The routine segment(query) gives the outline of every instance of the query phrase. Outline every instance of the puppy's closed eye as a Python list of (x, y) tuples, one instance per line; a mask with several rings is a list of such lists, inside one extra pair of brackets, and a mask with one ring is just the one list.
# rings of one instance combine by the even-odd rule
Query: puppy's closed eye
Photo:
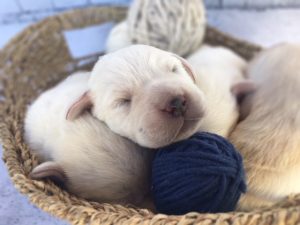
[(174, 73), (177, 73), (178, 71), (178, 66), (176, 65), (174, 65), (171, 70), (173, 74)]
[(131, 104), (131, 97), (123, 97), (125, 98), (120, 98), (117, 100), (116, 101), (116, 107), (129, 107)]

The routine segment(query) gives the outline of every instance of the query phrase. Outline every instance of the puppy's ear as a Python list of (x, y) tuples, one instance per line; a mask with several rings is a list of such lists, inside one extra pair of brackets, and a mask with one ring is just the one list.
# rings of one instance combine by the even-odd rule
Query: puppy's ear
[(252, 99), (253, 95), (250, 94), (246, 96), (242, 103), (240, 103), (239, 108), (239, 120), (238, 120), (239, 122), (245, 120), (248, 116), (250, 113), (252, 106)]
[(255, 84), (251, 81), (249, 80), (246, 80), (239, 82), (232, 86), (231, 91), (234, 96), (239, 100), (245, 96), (254, 92), (257, 88)]
[(249, 114), (251, 109), (251, 100), (250, 100), (253, 93), (256, 91), (257, 87), (253, 82), (249, 80), (244, 80), (246, 81), (242, 81), (234, 85), (231, 90), (234, 96), (236, 96), (237, 102), (238, 102), (240, 115), (239, 120), (240, 121), (244, 120)]
[(52, 161), (48, 161), (41, 164), (34, 168), (32, 172), (29, 175), (30, 178), (36, 180), (40, 180), (48, 178), (59, 184), (63, 184), (66, 182), (67, 178), (65, 173), (61, 166), (57, 163)]
[(180, 60), (182, 64), (186, 71), (187, 72), (194, 82), (196, 82), (196, 74), (195, 72), (189, 63), (183, 58), (175, 54), (173, 54), (176, 58)]
[(67, 120), (71, 120), (71, 121), (76, 119), (77, 118), (87, 110), (91, 108), (93, 105), (92, 99), (91, 98), (89, 92), (85, 92), (69, 109), (67, 113), (66, 118)]

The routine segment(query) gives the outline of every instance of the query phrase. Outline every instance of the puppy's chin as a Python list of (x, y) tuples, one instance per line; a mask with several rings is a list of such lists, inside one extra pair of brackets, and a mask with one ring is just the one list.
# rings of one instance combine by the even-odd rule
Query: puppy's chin
[[(143, 134), (138, 135), (138, 137), (136, 139), (137, 144), (141, 145), (141, 146), (152, 149), (155, 149), (169, 145), (171, 143), (173, 143), (174, 138), (175, 140), (176, 134), (177, 132), (175, 131), (171, 133), (169, 133), (171, 131), (166, 131), (166, 132), (161, 130), (160, 131), (156, 130), (158, 131), (152, 131), (148, 132), (152, 134), (149, 135)], [(164, 134), (167, 132), (170, 134), (168, 135)]]
[(182, 140), (187, 139), (197, 132), (199, 128), (199, 125), (201, 121), (201, 119), (196, 119), (198, 120), (185, 120), (184, 124), (181, 129), (180, 132), (176, 138), (173, 142), (177, 142)]
[(184, 120), (184, 118), (181, 118), (176, 120), (171, 123), (165, 122), (165, 126), (161, 126), (160, 128), (154, 129), (143, 129), (143, 132), (140, 131), (138, 136), (137, 134), (136, 138), (136, 142), (141, 146), (153, 149), (164, 147), (173, 143), (176, 142), (186, 139), (193, 135), (198, 130), (199, 122), (198, 120)]

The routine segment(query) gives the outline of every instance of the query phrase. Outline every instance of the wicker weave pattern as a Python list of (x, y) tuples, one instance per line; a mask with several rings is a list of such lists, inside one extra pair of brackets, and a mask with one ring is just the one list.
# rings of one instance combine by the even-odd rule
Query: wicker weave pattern
[[(265, 225), (272, 224), (300, 224), (300, 196), (292, 197), (274, 208), (250, 213), (206, 214), (190, 213), (183, 216), (177, 216), (155, 215), (147, 210), (139, 209), (117, 205), (101, 204), (80, 199), (62, 190), (49, 181), (34, 181), (28, 178), (28, 174), (37, 163), (36, 158), (30, 154), (28, 147), (23, 140), (23, 120), (27, 105), (42, 91), (58, 82), (72, 72), (83, 68), (79, 66), (78, 61), (72, 59), (69, 53), (62, 34), (63, 30), (72, 29), (114, 20), (118, 21), (124, 18), (126, 14), (126, 9), (118, 8), (96, 7), (71, 11), (57, 16), (51, 17), (28, 28), (12, 40), (0, 53), (0, 78), (1, 84), (0, 115), (0, 134), (4, 150), (3, 158), (7, 166), (10, 175), (17, 189), (28, 197), (32, 203), (55, 216), (69, 221), (74, 224), (185, 224), (261, 224)], [(208, 28), (206, 42), (212, 44), (220, 44), (231, 48), (247, 59), (251, 58), (261, 47), (234, 39), (212, 28)], [(88, 60), (95, 61), (98, 56), (90, 56)], [(90, 69), (92, 62), (85, 67)]]

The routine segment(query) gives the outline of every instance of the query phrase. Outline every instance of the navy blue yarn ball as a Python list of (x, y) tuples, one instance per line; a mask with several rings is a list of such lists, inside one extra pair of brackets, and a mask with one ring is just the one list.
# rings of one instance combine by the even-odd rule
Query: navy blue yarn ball
[(246, 191), (245, 175), (241, 156), (230, 142), (221, 136), (209, 133), (199, 132), (188, 139), (159, 149), (155, 155), (152, 167), (152, 188), (155, 205), (157, 210), (161, 213), (176, 215), (181, 215), (190, 212), (214, 213), (221, 212), (226, 212), (234, 210), (241, 194)]

